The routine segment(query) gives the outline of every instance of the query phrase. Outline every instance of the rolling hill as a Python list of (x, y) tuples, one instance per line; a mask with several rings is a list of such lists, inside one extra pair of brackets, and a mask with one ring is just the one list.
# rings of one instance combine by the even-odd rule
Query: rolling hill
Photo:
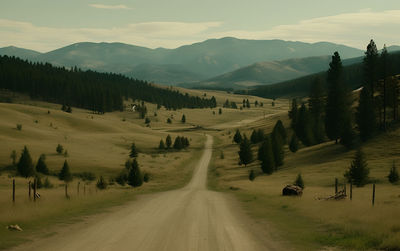
[(18, 50), (18, 54), (12, 50), (0, 49), (6, 51), (4, 54), (17, 56), (34, 61), (48, 62), (58, 66), (72, 67), (77, 66), (83, 69), (90, 69), (105, 72), (121, 73), (131, 77), (143, 79), (165, 84), (196, 82), (230, 72), (255, 63), (325, 55), (329, 55), (338, 50), (344, 59), (363, 55), (362, 50), (327, 42), (309, 43), (278, 40), (246, 40), (227, 37), (219, 39), (212, 39), (174, 49), (168, 49), (160, 48), (154, 49), (119, 43), (92, 43), (86, 42), (73, 44), (47, 53), (25, 55)]

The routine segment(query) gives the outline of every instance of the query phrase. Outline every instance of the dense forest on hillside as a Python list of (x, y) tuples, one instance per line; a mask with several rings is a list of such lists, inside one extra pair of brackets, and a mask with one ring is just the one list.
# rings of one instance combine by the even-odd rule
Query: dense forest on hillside
[[(326, 87), (327, 72), (326, 71), (314, 74), (303, 77), (275, 84), (266, 86), (262, 86), (249, 90), (244, 90), (238, 91), (235, 93), (244, 94), (248, 94), (268, 98), (276, 98), (288, 96), (306, 96), (308, 93), (311, 85), (316, 78), (321, 79)], [(363, 76), (363, 65), (364, 64), (360, 63), (355, 64), (343, 67), (343, 78), (345, 85), (352, 89), (356, 89), (362, 86)], [(399, 52), (395, 53), (388, 54), (388, 71), (389, 75), (395, 75), (400, 74), (400, 53)]]
[(70, 70), (63, 67), (55, 67), (48, 63), (33, 63), (13, 57), (4, 56), (0, 56), (0, 89), (6, 89), (16, 92), (28, 94), (31, 98), (51, 102), (88, 109), (101, 113), (114, 111), (123, 109), (123, 99), (129, 98), (158, 104), (164, 106), (168, 109), (193, 108), (204, 108), (216, 106), (216, 101), (214, 97), (209, 99), (191, 96), (170, 89), (157, 87), (144, 81), (128, 78), (119, 74), (107, 73), (100, 73), (93, 71), (83, 71), (75, 67)]

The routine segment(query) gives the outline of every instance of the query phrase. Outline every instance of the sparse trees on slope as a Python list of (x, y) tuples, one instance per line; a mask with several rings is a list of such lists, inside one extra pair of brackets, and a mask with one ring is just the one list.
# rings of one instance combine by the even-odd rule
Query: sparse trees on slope
[(240, 144), (240, 148), (239, 152), (238, 152), (241, 163), (245, 165), (245, 168), (253, 159), (253, 154), (251, 148), (251, 144), (249, 140), (245, 134), (242, 141)]
[(34, 175), (35, 173), (33, 166), (32, 159), (29, 152), (28, 148), (25, 145), (21, 155), (21, 156), (17, 165), (17, 170), (19, 175), (26, 178)]

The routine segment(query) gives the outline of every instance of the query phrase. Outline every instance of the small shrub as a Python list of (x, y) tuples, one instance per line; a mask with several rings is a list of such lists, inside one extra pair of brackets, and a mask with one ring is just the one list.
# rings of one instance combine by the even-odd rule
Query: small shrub
[(394, 161), (393, 164), (391, 168), (388, 177), (387, 175), (389, 182), (393, 184), (398, 182), (399, 180), (399, 176), (396, 166)]
[(365, 158), (365, 156), (361, 149), (358, 149), (355, 156), (353, 161), (351, 164), (350, 168), (346, 171), (344, 175), (348, 180), (349, 182), (353, 182), (355, 185), (360, 187), (364, 185), (368, 182), (369, 169), (367, 166), (367, 162)]
[(150, 118), (146, 117), (145, 120), (145, 124), (150, 124), (151, 121)]
[(102, 190), (106, 189), (108, 185), (108, 183), (104, 180), (103, 176), (100, 176), (99, 180), (98, 180), (96, 185), (97, 187), (98, 188)]
[(59, 154), (62, 154), (64, 150), (63, 146), (60, 144), (58, 144), (56, 148), (56, 152)]
[(22, 130), (22, 124), (17, 124), (16, 127), (17, 130), (20, 131)]
[(303, 190), (305, 187), (304, 182), (302, 177), (300, 173), (299, 173), (294, 183), (294, 185), (301, 187)]
[(253, 181), (255, 179), (255, 175), (254, 170), (250, 170), (249, 175), (249, 177), (248, 177), (250, 181)]

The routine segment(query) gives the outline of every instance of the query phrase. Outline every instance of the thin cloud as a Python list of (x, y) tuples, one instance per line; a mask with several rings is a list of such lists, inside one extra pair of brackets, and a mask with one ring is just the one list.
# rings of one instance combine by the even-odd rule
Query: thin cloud
[(101, 9), (118, 10), (130, 10), (133, 8), (130, 8), (125, 5), (112, 5), (96, 4), (89, 4), (89, 6), (94, 8)]

